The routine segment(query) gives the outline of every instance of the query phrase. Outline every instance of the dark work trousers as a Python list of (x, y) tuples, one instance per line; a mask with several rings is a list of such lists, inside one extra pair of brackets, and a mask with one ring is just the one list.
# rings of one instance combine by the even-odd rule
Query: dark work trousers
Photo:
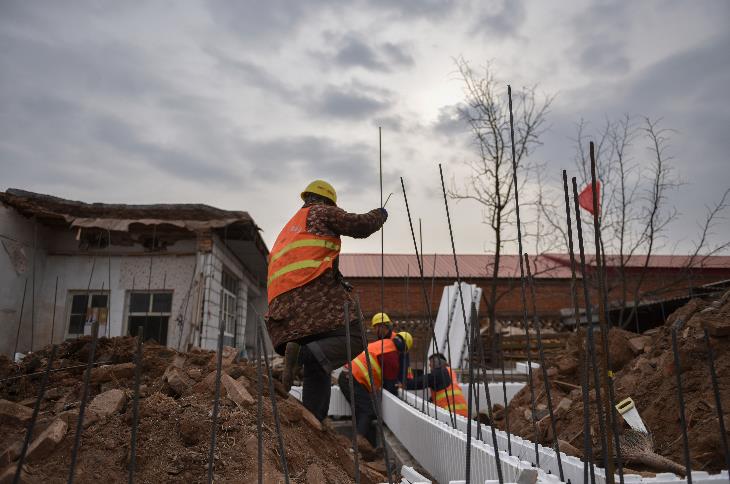
[[(348, 362), (345, 327), (343, 326), (335, 330), (310, 337), (300, 342), (301, 346), (299, 361), (303, 368), (303, 380), (302, 403), (313, 415), (321, 421), (327, 416), (330, 402), (331, 390), (331, 372)], [(362, 339), (359, 322), (353, 321), (350, 325), (351, 347), (353, 358), (363, 350)]]
[[(356, 380), (353, 381), (355, 414), (356, 424), (358, 433), (366, 438), (375, 449), (377, 444), (375, 429), (373, 425), (373, 421), (377, 416), (373, 408), (373, 401), (370, 394), (366, 388)], [(351, 402), (351, 398), (349, 386), (349, 380), (352, 374), (348, 371), (342, 371), (338, 378), (338, 384), (343, 394), (348, 401)]]

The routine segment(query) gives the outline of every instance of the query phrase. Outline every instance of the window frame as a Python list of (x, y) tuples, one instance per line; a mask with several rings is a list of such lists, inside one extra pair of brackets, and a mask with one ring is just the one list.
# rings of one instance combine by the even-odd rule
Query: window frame
[(224, 322), (224, 336), (233, 340), (235, 345), (236, 338), (239, 298), (239, 293), (241, 285), (241, 280), (232, 273), (233, 272), (223, 267), (221, 274), (219, 316)]
[[(110, 291), (106, 290), (67, 290), (67, 299), (65, 321), (65, 337), (69, 339), (73, 338), (77, 338), (84, 335), (84, 329), (85, 325), (88, 320), (89, 310), (93, 308), (106, 310), (106, 317), (104, 323), (100, 322), (99, 326), (109, 324), (110, 314)], [(84, 318), (81, 333), (71, 332), (71, 318), (81, 313), (73, 313), (73, 301), (75, 296), (87, 296), (86, 306), (86, 310), (84, 314)], [(91, 306), (94, 296), (106, 296), (106, 301), (104, 306)]]
[[(173, 306), (174, 290), (170, 289), (152, 289), (148, 290), (144, 289), (139, 290), (137, 289), (128, 289), (125, 300), (124, 315), (125, 335), (131, 334), (131, 329), (129, 323), (130, 317), (168, 317), (167, 325), (169, 330), (169, 322), (173, 312)], [(132, 295), (138, 293), (151, 295), (148, 302), (148, 311), (131, 311)], [(168, 312), (152, 311), (154, 305), (154, 296), (158, 294), (170, 294), (170, 308)]]

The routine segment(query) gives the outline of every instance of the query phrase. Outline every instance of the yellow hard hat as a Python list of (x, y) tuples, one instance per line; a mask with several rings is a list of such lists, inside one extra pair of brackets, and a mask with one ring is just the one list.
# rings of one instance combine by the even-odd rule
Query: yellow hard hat
[(389, 325), (391, 322), (391, 320), (387, 314), (382, 312), (380, 313), (376, 313), (372, 318), (371, 322), (371, 326), (374, 327), (380, 324), (388, 323)]
[(407, 350), (410, 350), (413, 344), (413, 339), (412, 335), (408, 332), (403, 331), (396, 334), (399, 336), (403, 339), (406, 344)]
[(321, 196), (330, 200), (336, 204), (337, 200), (336, 192), (333, 186), (327, 182), (322, 180), (315, 180), (310, 183), (307, 186), (301, 194), (302, 201), (304, 199), (306, 193), (313, 193)]

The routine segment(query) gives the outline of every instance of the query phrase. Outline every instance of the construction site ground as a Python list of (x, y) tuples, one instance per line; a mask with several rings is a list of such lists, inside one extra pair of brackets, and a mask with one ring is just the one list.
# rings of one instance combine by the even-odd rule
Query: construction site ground
[[(680, 319), (685, 323), (678, 333), (682, 387), (685, 402), (692, 469), (717, 472), (725, 468), (725, 464), (704, 339), (704, 327), (710, 332), (725, 422), (730, 423), (730, 305), (730, 292), (715, 300), (694, 299), (671, 315), (663, 326), (638, 334), (616, 328), (610, 329), (608, 342), (615, 384), (616, 401), (631, 397), (652, 436), (656, 453), (684, 466), (683, 445), (674, 359), (671, 343), (671, 326)], [(583, 455), (583, 409), (581, 383), (586, 346), (585, 330), (572, 334), (564, 350), (550, 357), (547, 365), (558, 436), (562, 450), (579, 456)], [(547, 406), (547, 399), (541, 370), (533, 370), (536, 403), (537, 437), (533, 431), (530, 388), (527, 384), (509, 403), (510, 431), (525, 438), (551, 446), (553, 441)], [(595, 392), (590, 390), (591, 437), (595, 459), (602, 454), (595, 405)], [(498, 427), (505, 430), (505, 411), (500, 405), (495, 407), (495, 420)], [(635, 462), (626, 462), (628, 468), (639, 471), (660, 471)], [(601, 334), (596, 332), (597, 359), (603, 361)], [(629, 427), (618, 417), (621, 432)]]
[[(215, 382), (215, 353), (201, 350), (183, 353), (152, 343), (145, 343), (140, 395), (136, 474), (137, 482), (206, 482)], [(127, 479), (131, 434), (135, 339), (130, 336), (98, 340), (95, 362), (102, 363), (92, 369), (90, 390), (76, 472), (76, 482), (121, 482)], [(216, 482), (257, 482), (257, 374), (255, 364), (235, 361), (225, 352), (215, 458)], [(322, 425), (274, 379), (277, 401), (291, 482), (354, 483), (355, 470), (350, 440), (334, 431), (327, 421)], [(83, 367), (51, 373), (27, 458), (23, 482), (66, 483), (83, 385)], [(11, 482), (27, 426), (51, 348), (46, 348), (27, 357), (18, 366), (6, 358), (0, 360), (0, 379), (34, 374), (0, 382), (0, 482)], [(268, 378), (263, 374), (263, 474), (265, 483), (284, 482), (268, 388)], [(89, 355), (91, 338), (85, 337), (60, 344), (53, 368), (85, 365)], [(386, 481), (384, 461), (377, 453), (361, 438), (361, 479), (364, 483)]]

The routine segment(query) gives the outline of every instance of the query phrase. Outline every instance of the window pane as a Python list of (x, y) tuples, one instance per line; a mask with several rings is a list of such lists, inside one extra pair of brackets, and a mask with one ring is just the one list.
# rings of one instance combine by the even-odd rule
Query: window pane
[(72, 315), (70, 318), (69, 330), (69, 334), (79, 334), (83, 333), (85, 319), (85, 315)]
[(148, 293), (131, 293), (130, 298), (130, 312), (148, 312), (149, 308), (150, 294)]
[(99, 308), (106, 307), (107, 303), (107, 295), (103, 294), (95, 294), (97, 295), (92, 295), (91, 303), (91, 307), (95, 308)]
[(73, 314), (85, 314), (88, 303), (88, 295), (84, 294), (79, 295), (74, 295), (72, 299), (72, 303), (71, 312)]
[(156, 312), (167, 313), (171, 312), (172, 293), (158, 293), (154, 294), (153, 301), (152, 312)]
[(169, 316), (131, 316), (128, 320), (129, 331), (131, 335), (136, 335), (140, 325), (144, 328), (143, 340), (154, 340), (162, 345), (166, 344), (167, 332), (167, 328), (169, 320)]

